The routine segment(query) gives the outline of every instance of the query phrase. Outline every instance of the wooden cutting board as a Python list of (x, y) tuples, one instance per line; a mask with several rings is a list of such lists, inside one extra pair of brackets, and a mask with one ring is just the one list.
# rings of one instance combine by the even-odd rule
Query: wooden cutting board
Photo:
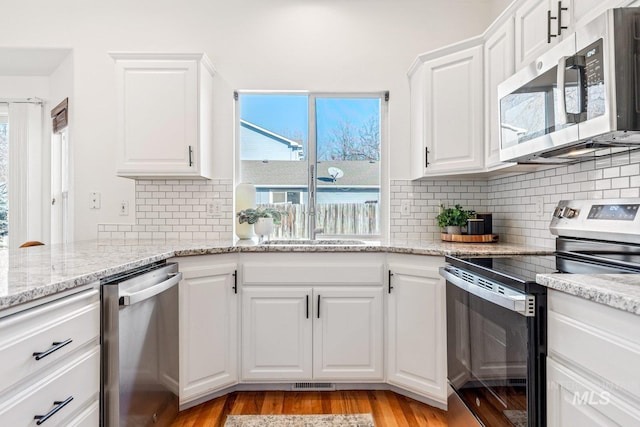
[(493, 243), (498, 242), (499, 238), (498, 234), (475, 235), (471, 235), (459, 234), (461, 235), (453, 234), (441, 233), (441, 240), (446, 241), (452, 242), (473, 243)]

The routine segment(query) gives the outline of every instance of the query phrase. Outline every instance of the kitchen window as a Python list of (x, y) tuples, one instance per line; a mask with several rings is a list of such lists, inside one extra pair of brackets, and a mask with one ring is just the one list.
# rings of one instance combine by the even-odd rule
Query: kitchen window
[[(383, 137), (386, 124), (386, 102), (382, 93), (344, 94), (241, 92), (238, 97), (237, 145), (239, 164), (238, 182), (254, 183), (257, 193), (257, 205), (278, 207), (288, 212), (280, 227), (276, 227), (274, 238), (309, 238), (310, 213), (315, 213), (315, 229), (321, 230), (321, 236), (352, 236), (377, 238), (381, 236), (382, 192)], [(310, 187), (315, 190), (315, 198), (310, 195)]]
[(0, 105), (0, 247), (8, 247), (8, 189), (7, 187), (8, 181), (8, 109), (6, 105)]

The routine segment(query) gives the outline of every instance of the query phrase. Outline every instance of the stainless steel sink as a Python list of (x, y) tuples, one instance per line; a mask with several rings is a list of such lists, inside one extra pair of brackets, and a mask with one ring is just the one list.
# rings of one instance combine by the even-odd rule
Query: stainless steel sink
[(295, 246), (303, 245), (324, 246), (343, 246), (366, 245), (367, 243), (363, 241), (359, 240), (343, 239), (328, 239), (320, 240), (298, 239), (293, 239), (291, 240), (268, 240), (260, 243), (260, 245), (267, 245), (282, 246), (286, 245)]

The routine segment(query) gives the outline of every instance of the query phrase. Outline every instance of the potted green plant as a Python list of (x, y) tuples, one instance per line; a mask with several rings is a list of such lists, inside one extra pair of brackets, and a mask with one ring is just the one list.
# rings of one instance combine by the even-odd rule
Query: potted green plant
[(249, 224), (254, 224), (254, 229), (255, 233), (261, 236), (272, 234), (274, 224), (279, 225), (281, 222), (282, 216), (286, 216), (289, 212), (273, 208), (249, 208), (239, 211), (237, 214), (238, 220), (240, 224), (247, 222)]
[(457, 204), (452, 208), (446, 208), (442, 205), (440, 205), (441, 210), (440, 214), (436, 217), (439, 227), (446, 228), (448, 234), (461, 234), (461, 227), (466, 225), (468, 219), (472, 218), (475, 214), (475, 210), (465, 210), (461, 205)]

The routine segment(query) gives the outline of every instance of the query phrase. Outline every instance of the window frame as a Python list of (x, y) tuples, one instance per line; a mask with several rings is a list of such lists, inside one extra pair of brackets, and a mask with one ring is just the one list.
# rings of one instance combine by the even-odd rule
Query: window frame
[[(315, 106), (317, 98), (378, 98), (380, 102), (380, 161), (379, 234), (373, 235), (354, 235), (342, 234), (338, 235), (320, 234), (321, 238), (349, 238), (373, 241), (385, 240), (389, 238), (390, 198), (389, 190), (390, 186), (389, 175), (389, 169), (390, 165), (388, 141), (389, 117), (389, 102), (386, 91), (359, 91), (347, 92), (325, 91), (277, 90), (237, 90), (234, 97), (235, 101), (234, 110), (234, 187), (241, 182), (241, 154), (240, 140), (241, 128), (240, 95), (306, 95), (308, 99), (308, 119), (307, 162), (307, 189), (310, 188), (310, 165), (314, 165), (317, 170), (317, 154), (316, 150), (317, 142), (315, 114), (316, 110)], [(234, 230), (235, 232), (236, 221), (234, 221)], [(307, 195), (307, 204), (309, 199)]]

